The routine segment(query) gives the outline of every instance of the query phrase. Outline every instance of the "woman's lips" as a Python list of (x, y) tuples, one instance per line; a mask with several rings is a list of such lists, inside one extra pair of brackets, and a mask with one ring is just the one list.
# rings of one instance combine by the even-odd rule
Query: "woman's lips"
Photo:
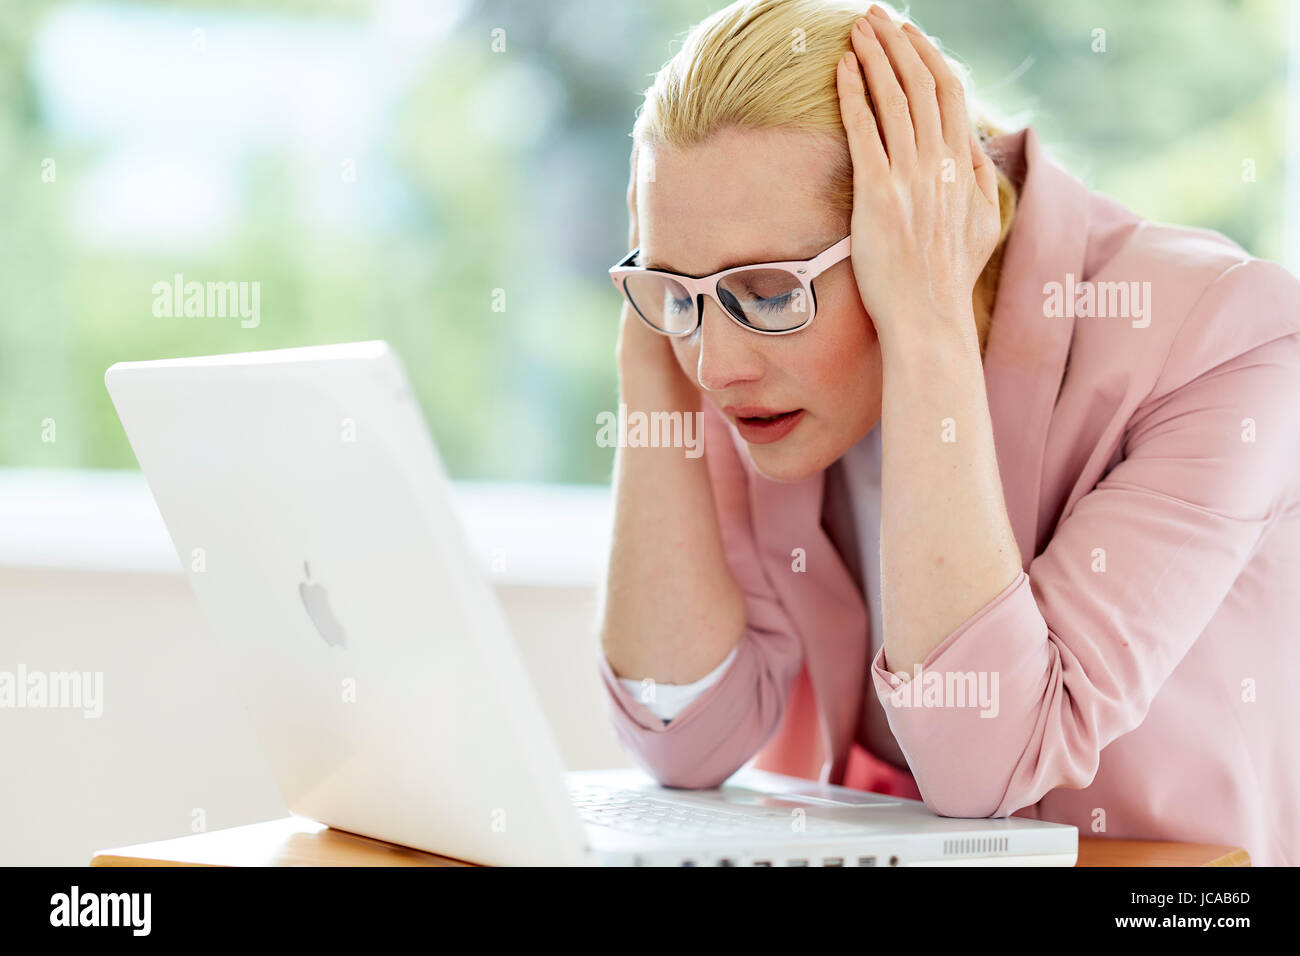
[(741, 437), (749, 444), (768, 444), (779, 440), (789, 434), (801, 420), (805, 410), (799, 409), (782, 412), (770, 409), (753, 407), (728, 407), (724, 410), (733, 420)]

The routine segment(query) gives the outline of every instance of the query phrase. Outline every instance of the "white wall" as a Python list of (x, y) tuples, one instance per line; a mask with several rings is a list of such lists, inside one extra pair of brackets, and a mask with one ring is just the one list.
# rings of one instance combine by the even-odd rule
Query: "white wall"
[[(34, 530), (17, 519), (16, 488), (0, 481), (0, 671), (15, 672), (20, 663), (30, 670), (104, 672), (104, 712), (99, 719), (87, 719), (77, 710), (0, 708), (0, 865), (82, 865), (96, 849), (187, 835), (196, 807), (204, 810), (209, 830), (275, 818), (286, 813), (213, 638), (206, 633), (186, 581), (165, 554), (126, 562), (130, 570), (67, 567), (80, 552), (67, 529), (66, 562), (52, 562), (47, 534), (40, 559), (23, 562), (21, 538)], [(589, 567), (569, 580), (528, 583), (524, 574), (495, 584), (570, 769), (628, 765), (609, 728), (595, 668), (594, 583), (580, 584)], [(118, 507), (135, 535), (159, 541), (148, 507)], [(61, 496), (53, 506), (25, 508), (27, 518), (39, 511), (38, 526), (66, 513), (73, 499)], [(77, 509), (86, 508), (87, 494), (77, 496)], [(137, 504), (143, 485), (130, 492)]]

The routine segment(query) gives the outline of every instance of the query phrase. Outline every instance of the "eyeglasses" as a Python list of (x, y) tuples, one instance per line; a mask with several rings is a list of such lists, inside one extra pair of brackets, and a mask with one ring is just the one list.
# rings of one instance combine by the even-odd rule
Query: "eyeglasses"
[(702, 277), (632, 266), (641, 249), (635, 250), (609, 270), (610, 277), (640, 317), (655, 331), (674, 337), (690, 335), (700, 325), (704, 296), (709, 296), (742, 327), (765, 335), (785, 335), (809, 327), (817, 311), (813, 279), (850, 256), (850, 236), (845, 237), (811, 259), (738, 266)]

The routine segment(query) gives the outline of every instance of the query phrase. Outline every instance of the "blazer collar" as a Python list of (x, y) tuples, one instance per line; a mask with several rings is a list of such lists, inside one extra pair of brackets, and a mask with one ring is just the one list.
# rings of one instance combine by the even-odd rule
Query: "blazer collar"
[[(1088, 189), (1045, 154), (1032, 127), (990, 141), (987, 152), (1003, 151), (1023, 172), (1015, 220), (1004, 251), (1001, 276), (983, 362), (999, 467), (1009, 515), (1025, 569), (1037, 552), (1037, 516), (1047, 430), (1063, 376), (1073, 329), (1073, 318), (1045, 318), (1043, 284), (1050, 281), (1064, 282), (1067, 271), (1081, 279), (1088, 231)], [(869, 620), (860, 592), (822, 526), (825, 472), (794, 483), (777, 483), (761, 477), (747, 464), (752, 524), (768, 577), (795, 625), (803, 645), (807, 672), (818, 702), (823, 779), (838, 780), (859, 723), (867, 660)], [(806, 572), (795, 571), (796, 548), (803, 550)], [(744, 461), (743, 442), (736, 439)]]

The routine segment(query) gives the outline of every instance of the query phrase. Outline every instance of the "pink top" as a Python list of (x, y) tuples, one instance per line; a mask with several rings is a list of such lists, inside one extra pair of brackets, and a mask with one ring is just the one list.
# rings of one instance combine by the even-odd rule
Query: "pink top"
[[(1278, 264), (1253, 258), (1218, 232), (1149, 222), (1075, 179), (1047, 155), (1030, 127), (989, 144), (989, 153), (1004, 149), (1023, 181), (1017, 218), (1006, 249), (984, 366), (1001, 479), (1024, 570), (1008, 587), (945, 639), (924, 661), (925, 671), (997, 674), (1000, 706), (991, 720), (974, 707), (895, 707), (882, 650), (869, 660), (869, 618), (862, 595), (822, 526), (824, 472), (795, 483), (772, 482), (755, 473), (732, 427), (705, 402), (707, 457), (728, 564), (746, 595), (747, 627), (726, 672), (668, 724), (645, 708), (599, 660), (615, 730), (634, 758), (664, 785), (714, 787), (751, 759), (764, 769), (922, 798), (939, 815), (973, 817), (1011, 815), (1071, 823), (1087, 834), (1233, 845), (1247, 849), (1256, 865), (1300, 865), (1300, 289), (1300, 282)], [(877, 694), (912, 774), (878, 760), (857, 743), (866, 692)], [(1115, 314), (1119, 286), (1130, 283), (1146, 307)], [(1050, 311), (1049, 282), (1064, 287), (1067, 308)], [(806, 572), (792, 570), (793, 549), (806, 551)]]

